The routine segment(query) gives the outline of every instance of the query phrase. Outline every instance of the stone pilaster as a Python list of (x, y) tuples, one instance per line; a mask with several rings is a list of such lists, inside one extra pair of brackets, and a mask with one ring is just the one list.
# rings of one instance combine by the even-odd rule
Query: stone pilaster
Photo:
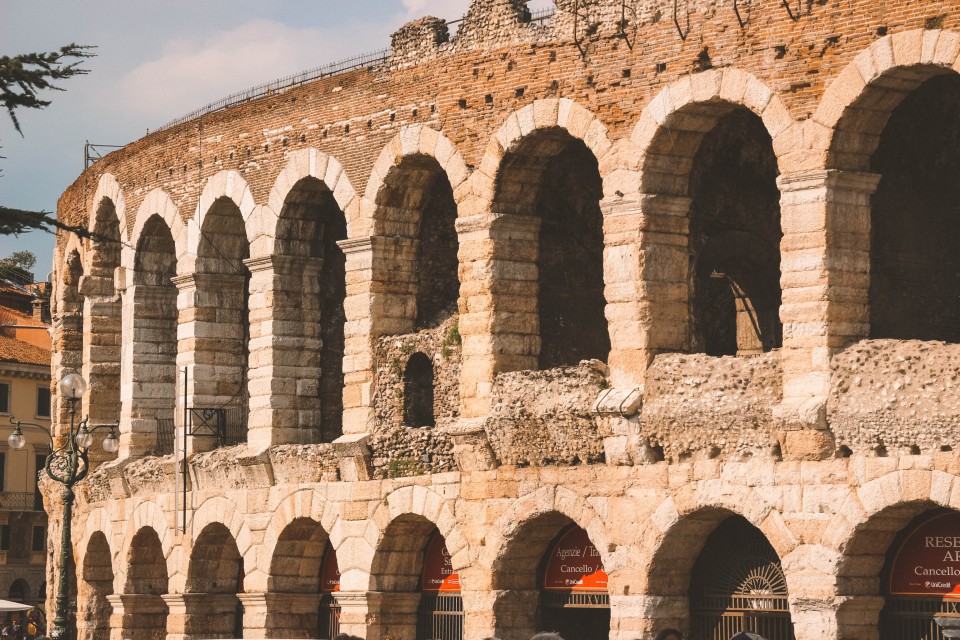
[(777, 180), (781, 190), (781, 223), (784, 236), (781, 242), (781, 269), (783, 340), (783, 401), (777, 412), (783, 452), (787, 458), (816, 458), (832, 454), (832, 441), (826, 432), (825, 407), (830, 385), (830, 358), (835, 351), (869, 335), (870, 222), (871, 218), (870, 199), (879, 182), (879, 175), (831, 170), (784, 174)]
[(318, 625), (318, 614), (321, 594), (267, 593), (244, 593), (238, 595), (243, 607), (244, 638), (284, 638), (289, 639), (317, 637)]
[[(179, 318), (177, 336), (178, 347), (177, 368), (187, 370), (186, 402), (188, 407), (240, 408), (245, 420), (247, 403), (245, 385), (247, 362), (244, 326), (248, 319), (244, 316), (245, 276), (236, 274), (196, 274), (174, 277), (173, 282), (177, 286)], [(188, 452), (205, 451), (217, 447), (217, 439), (208, 437), (192, 437), (187, 440)]]
[(233, 638), (244, 637), (236, 632), (240, 631), (237, 617), (243, 615), (237, 594), (188, 593), (190, 594), (168, 594), (161, 596), (168, 608), (166, 640), (199, 640), (209, 638)]
[(369, 433), (373, 420), (373, 341), (382, 336), (408, 333), (413, 330), (416, 316), (417, 253), (418, 241), (398, 236), (372, 236), (364, 238), (345, 240), (338, 243), (345, 255), (346, 287), (345, 312), (344, 395), (343, 434)]
[(245, 264), (251, 272), (249, 304), (250, 341), (249, 374), (249, 403), (248, 444), (255, 450), (262, 450), (272, 445), (316, 442), (320, 427), (320, 356), (322, 345), (320, 330), (320, 275), (323, 259), (272, 256), (246, 260)]
[(123, 326), (130, 328), (130, 337), (123, 341), (121, 352), (121, 417), (119, 458), (138, 457), (153, 451), (156, 445), (157, 419), (173, 419), (176, 404), (177, 374), (175, 362), (177, 345), (172, 325), (175, 317), (175, 295), (169, 286), (141, 285), (130, 286), (124, 291), (122, 300)]
[(418, 592), (341, 592), (334, 593), (335, 600), (341, 606), (340, 629), (341, 633), (360, 636), (368, 640), (416, 640), (417, 609), (422, 595)]
[(110, 640), (156, 640), (166, 635), (166, 623), (168, 608), (162, 596), (145, 594), (115, 594), (106, 597), (114, 610), (110, 619)]
[(459, 272), (461, 281), (459, 328), (462, 340), (461, 393), (461, 416), (468, 418), (485, 416), (489, 410), (489, 398), (494, 377), (499, 372), (537, 369), (540, 346), (538, 310), (538, 260), (540, 218), (510, 214), (491, 213), (457, 219), (456, 226), (459, 238)]
[[(84, 297), (83, 336), (82, 374), (89, 386), (83, 399), (84, 412), (92, 425), (109, 424), (118, 421), (120, 417), (120, 372), (122, 317), (121, 303), (114, 286), (114, 272), (100, 273), (95, 271), (93, 275), (81, 279), (80, 292)], [(91, 460), (97, 463), (115, 457), (115, 454), (107, 454), (96, 444), (90, 451)]]

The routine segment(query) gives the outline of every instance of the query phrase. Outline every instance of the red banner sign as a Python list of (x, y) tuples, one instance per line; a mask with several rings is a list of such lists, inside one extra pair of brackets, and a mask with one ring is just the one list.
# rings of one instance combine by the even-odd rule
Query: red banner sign
[(927, 596), (960, 599), (960, 513), (951, 512), (933, 517), (917, 526), (906, 538), (897, 550), (890, 572), (888, 594), (898, 596)]
[(586, 531), (580, 527), (574, 525), (563, 534), (550, 550), (544, 578), (544, 589), (549, 590), (592, 592), (606, 592), (608, 581), (599, 553), (590, 540)]
[(321, 578), (321, 591), (325, 593), (336, 592), (340, 590), (340, 574), (336, 554), (332, 546), (328, 543), (325, 550), (321, 565), (320, 580)]
[(453, 570), (451, 557), (446, 548), (444, 537), (438, 532), (430, 539), (425, 553), (421, 584), (422, 591), (433, 592), (460, 593), (459, 575)]

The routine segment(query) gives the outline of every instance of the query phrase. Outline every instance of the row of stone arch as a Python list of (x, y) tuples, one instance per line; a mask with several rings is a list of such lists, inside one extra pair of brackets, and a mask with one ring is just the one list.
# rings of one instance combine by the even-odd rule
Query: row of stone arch
[[(951, 253), (950, 222), (934, 218), (920, 239), (890, 248), (893, 273), (926, 253), (932, 256), (906, 280), (871, 278), (871, 196), (879, 182), (872, 160), (890, 116), (911, 95), (929, 99), (956, 93), (957, 33), (931, 30), (898, 33), (875, 41), (830, 86), (810, 119), (795, 121), (777, 93), (751, 74), (732, 67), (691, 75), (665, 88), (646, 106), (630, 137), (613, 142), (599, 119), (570, 99), (538, 100), (506, 118), (473, 172), (444, 133), (421, 127), (406, 128), (379, 154), (361, 197), (339, 161), (315, 148), (292, 152), (265, 203), (258, 203), (240, 173), (225, 170), (205, 182), (195, 213), (188, 218), (162, 189), (151, 190), (135, 213), (127, 210), (121, 184), (110, 174), (102, 175), (90, 218), (92, 230), (125, 242), (123, 249), (95, 241), (87, 251), (71, 240), (63, 257), (59, 313), (75, 333), (59, 363), (102, 375), (110, 407), (122, 404), (123, 454), (146, 452), (158, 413), (169, 412), (176, 365), (193, 367), (187, 391), (192, 406), (235, 404), (250, 420), (250, 442), (258, 446), (297, 441), (312, 429), (311, 441), (365, 429), (370, 420), (371, 338), (409, 332), (438, 313), (459, 309), (465, 359), (461, 377), (461, 405), (465, 418), (486, 414), (490, 380), (498, 372), (564, 365), (594, 357), (608, 362), (615, 385), (638, 384), (649, 360), (656, 352), (702, 350), (717, 356), (778, 348), (811, 354), (869, 336), (958, 339), (948, 290), (930, 289), (931, 275)], [(885, 324), (863, 313), (878, 285), (888, 294), (917, 288), (916, 305), (873, 304), (878, 313), (900, 314)], [(891, 242), (907, 235), (896, 215), (909, 173), (890, 189), (891, 223), (873, 234)], [(787, 377), (822, 376), (807, 357), (785, 362)], [(731, 137), (744, 140), (738, 156), (724, 155)], [(436, 216), (438, 235), (423, 238), (429, 216)], [(133, 336), (120, 350), (120, 332)], [(124, 290), (122, 308), (112, 288)], [(715, 153), (702, 161), (704, 146)]]
[[(190, 628), (190, 614), (209, 610), (212, 602), (199, 594), (221, 594), (225, 611), (237, 605), (237, 594), (242, 594), (244, 625), (270, 633), (271, 607), (284, 612), (284, 595), (317, 594), (321, 553), (328, 540), (337, 554), (341, 575), (339, 598), (345, 627), (372, 639), (388, 632), (377, 626), (377, 593), (414, 591), (424, 536), (435, 528), (444, 536), (454, 569), (460, 573), (468, 638), (493, 633), (516, 638), (531, 631), (533, 611), (516, 613), (517, 605), (537, 590), (537, 564), (548, 543), (570, 522), (583, 528), (600, 554), (609, 577), (612, 638), (631, 638), (664, 626), (687, 626), (691, 571), (707, 538), (722, 523), (737, 515), (759, 530), (779, 557), (786, 580), (796, 638), (875, 637), (883, 600), (879, 577), (895, 537), (919, 514), (936, 508), (958, 509), (953, 475), (937, 471), (910, 470), (888, 473), (848, 493), (825, 526), (816, 526), (817, 536), (787, 523), (784, 516), (751, 488), (717, 480), (694, 483), (665, 499), (646, 521), (619, 532), (590, 502), (565, 487), (545, 486), (513, 502), (489, 529), (468, 531), (454, 513), (454, 504), (429, 487), (409, 486), (390, 492), (366, 521), (348, 521), (340, 515), (338, 506), (310, 490), (297, 491), (276, 505), (263, 532), (252, 531), (251, 521), (226, 498), (209, 498), (195, 513), (186, 536), (178, 541), (169, 524), (171, 518), (153, 501), (137, 505), (128, 526), (120, 531), (102, 508), (90, 513), (78, 551), (79, 576), (93, 588), (81, 588), (80, 611), (100, 613), (81, 617), (81, 621), (105, 629), (108, 602), (114, 612), (113, 626), (129, 623), (130, 631), (163, 602), (171, 617), (157, 615), (149, 625), (187, 625), (165, 631), (190, 636), (234, 631)], [(308, 631), (281, 627), (281, 637), (311, 637)]]

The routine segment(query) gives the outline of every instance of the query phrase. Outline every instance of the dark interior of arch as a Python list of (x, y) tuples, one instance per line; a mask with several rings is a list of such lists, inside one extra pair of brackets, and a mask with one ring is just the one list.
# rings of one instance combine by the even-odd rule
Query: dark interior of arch
[(29, 587), (26, 581), (22, 578), (17, 578), (11, 585), (8, 591), (8, 598), (13, 601), (16, 602), (24, 603), (29, 592)]
[(434, 412), (434, 376), (432, 363), (429, 357), (421, 352), (416, 352), (408, 359), (404, 373), (404, 425), (411, 427), (426, 427), (435, 425)]
[(154, 214), (145, 224), (136, 251), (134, 269), (134, 285), (150, 291), (137, 291), (137, 310), (134, 321), (134, 332), (142, 330), (144, 335), (134, 335), (137, 362), (150, 365), (150, 383), (167, 385), (163, 396), (170, 400), (165, 410), (157, 413), (156, 418), (172, 418), (175, 399), (178, 313), (177, 304), (177, 290), (171, 279), (176, 275), (176, 252), (173, 238), (163, 219)]
[(373, 559), (370, 578), (371, 590), (378, 591), (389, 591), (412, 592), (419, 589), (425, 551), (429, 541), (436, 530), (436, 526), (425, 518), (411, 514), (403, 514), (391, 522), (384, 533)]
[(112, 270), (120, 266), (121, 248), (120, 228), (114, 203), (108, 198), (103, 198), (95, 211), (94, 230), (95, 236), (92, 240), (93, 252), (93, 257), (92, 261), (94, 268), (99, 268), (111, 271), (102, 275), (112, 277)]
[(131, 542), (128, 560), (129, 564), (125, 592), (133, 594), (161, 595), (167, 593), (168, 587), (167, 567), (159, 537), (156, 531), (150, 527), (143, 527), (136, 534)]
[(932, 78), (906, 97), (890, 118), (871, 161), (871, 170), (883, 176), (872, 199), (870, 306), (870, 335), (874, 338), (937, 340), (960, 343), (960, 217), (957, 204), (960, 199), (960, 88), (960, 76), (951, 74)]
[(277, 542), (271, 564), (269, 590), (273, 592), (298, 593), (320, 593), (320, 575), (322, 559), (327, 542), (327, 536), (320, 524), (309, 518), (297, 518), (285, 527)]
[(112, 595), (114, 575), (112, 569), (112, 558), (108, 543), (103, 533), (97, 532), (90, 537), (81, 572), (81, 576), (84, 583), (84, 593), (80, 594), (83, 599), (83, 622), (86, 627), (101, 631), (109, 628), (109, 618), (112, 611), (112, 607), (107, 599), (107, 595)]
[(83, 300), (79, 292), (80, 279), (84, 276), (82, 261), (78, 252), (74, 251), (69, 254), (67, 259), (64, 284), (64, 293), (63, 297), (64, 303), (63, 312), (75, 314), (82, 312), (83, 304)]
[(603, 219), (600, 207), (602, 184), (597, 160), (583, 142), (574, 138), (560, 128), (542, 130), (532, 134), (505, 157), (496, 190), (495, 206), (503, 212), (538, 216), (541, 220), (537, 266), (538, 272), (538, 305), (540, 346), (539, 365), (541, 369), (575, 364), (584, 359), (608, 360), (610, 341), (605, 312), (603, 269)]
[(191, 552), (186, 591), (192, 593), (242, 593), (243, 589), (244, 566), (235, 541), (227, 528), (219, 523), (211, 523), (205, 527), (196, 539)]
[(415, 329), (429, 328), (440, 324), (456, 311), (459, 286), (457, 253), (458, 249), (458, 238), (455, 226), (457, 211), (452, 188), (446, 173), (434, 157), (418, 154), (404, 157), (387, 175), (376, 199), (379, 233), (417, 240), (416, 272), (413, 278), (416, 306)]
[(217, 396), (228, 396), (227, 407), (240, 410), (227, 417), (245, 423), (248, 395), (249, 330), (249, 295), (250, 273), (243, 261), (250, 256), (244, 220), (238, 206), (226, 196), (215, 201), (207, 212), (202, 224), (197, 253), (196, 272), (220, 277), (199, 279), (197, 283), (198, 292), (207, 295), (208, 305), (215, 304), (213, 311), (221, 339), (208, 338), (203, 348), (206, 354), (197, 354), (198, 362), (208, 363), (214, 358), (219, 367), (228, 367), (234, 374), (227, 374), (217, 381)]
[(737, 108), (721, 117), (714, 128), (704, 136), (692, 165), (689, 187), (692, 200), (689, 235), (691, 262), (691, 346), (693, 351), (715, 356), (757, 353), (779, 347), (782, 342), (782, 326), (779, 319), (780, 295), (780, 242), (781, 236), (777, 162), (770, 136), (759, 117), (745, 109)]
[(316, 178), (306, 177), (297, 182), (286, 198), (278, 223), (276, 251), (279, 255), (306, 258), (316, 258), (322, 261), (318, 283), (314, 290), (305, 286), (300, 291), (290, 292), (290, 299), (275, 300), (274, 305), (281, 304), (288, 309), (299, 310), (299, 321), (310, 320), (304, 314), (319, 313), (322, 345), (320, 355), (320, 415), (319, 435), (322, 442), (330, 442), (342, 434), (344, 327), (346, 321), (344, 309), (345, 289), (345, 257), (337, 242), (347, 238), (346, 219), (326, 185)]

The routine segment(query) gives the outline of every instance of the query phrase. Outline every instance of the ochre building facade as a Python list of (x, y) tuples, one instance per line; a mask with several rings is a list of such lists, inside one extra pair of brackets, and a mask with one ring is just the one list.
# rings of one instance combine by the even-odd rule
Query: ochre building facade
[[(648, 639), (668, 625), (711, 640), (748, 628), (776, 640), (928, 638), (940, 633), (935, 617), (955, 613), (950, 553), (918, 594), (897, 583), (896, 557), (917, 531), (948, 527), (959, 507), (960, 225), (956, 210), (960, 153), (960, 3), (953, 1), (564, 0), (551, 15), (532, 16), (519, 0), (475, 0), (453, 37), (443, 20), (421, 18), (394, 34), (392, 51), (377, 62), (294, 85), (163, 128), (95, 162), (61, 197), (57, 215), (96, 232), (89, 242), (61, 236), (56, 256), (54, 377), (76, 369), (91, 383), (82, 408), (93, 424), (120, 421), (121, 447), (115, 460), (103, 457), (81, 490), (74, 519), (78, 624), (83, 638), (328, 637), (334, 628), (372, 640), (525, 638), (552, 627), (572, 638)], [(577, 556), (566, 540), (588, 540), (566, 590), (555, 585), (551, 558)], [(429, 549), (444, 549), (440, 568), (460, 581), (434, 592)], [(53, 539), (58, 539), (56, 486), (45, 484)], [(54, 398), (54, 418), (63, 424), (65, 407)]]

